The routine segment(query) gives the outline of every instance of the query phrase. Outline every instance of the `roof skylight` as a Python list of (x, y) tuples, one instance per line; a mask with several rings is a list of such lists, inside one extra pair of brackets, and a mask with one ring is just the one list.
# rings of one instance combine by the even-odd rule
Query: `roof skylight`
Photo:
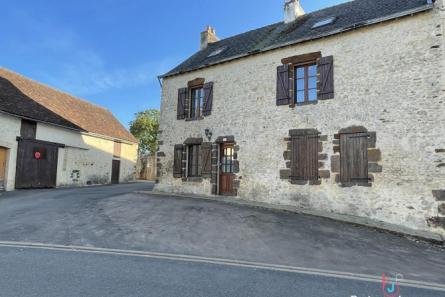
[(225, 46), (220, 48), (219, 48), (213, 51), (213, 52), (208, 55), (208, 57), (212, 57), (216, 56), (220, 54), (228, 48)]
[(333, 23), (336, 18), (334, 17), (329, 17), (331, 18), (327, 18), (319, 21), (315, 23), (312, 27), (312, 29), (317, 28), (328, 25)]

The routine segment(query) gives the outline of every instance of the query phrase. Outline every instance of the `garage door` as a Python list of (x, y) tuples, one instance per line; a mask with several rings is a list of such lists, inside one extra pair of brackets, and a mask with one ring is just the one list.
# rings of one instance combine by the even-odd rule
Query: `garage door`
[(58, 151), (59, 145), (35, 140), (28, 140), (20, 139), (18, 145), (17, 163), (16, 182), (16, 189), (43, 188), (49, 188), (56, 187), (57, 168), (58, 158)]

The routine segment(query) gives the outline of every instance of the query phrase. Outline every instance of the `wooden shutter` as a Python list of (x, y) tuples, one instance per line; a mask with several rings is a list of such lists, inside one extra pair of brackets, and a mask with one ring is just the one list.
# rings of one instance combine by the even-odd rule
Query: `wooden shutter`
[(319, 176), (318, 169), (318, 145), (319, 139), (318, 135), (303, 135), (292, 137), (292, 146), (291, 169), (291, 180), (318, 180)]
[(211, 177), (212, 169), (211, 159), (212, 145), (211, 143), (204, 143), (201, 145), (200, 154), (200, 158), (201, 176), (204, 177)]
[(305, 173), (306, 175), (306, 179), (309, 180), (318, 180), (319, 178), (318, 150), (319, 148), (319, 136), (317, 135), (308, 135), (307, 138), (307, 153), (306, 158), (307, 158), (306, 162), (307, 166), (306, 167), (307, 169)]
[(290, 68), (288, 64), (284, 65), (282, 65), (277, 68), (277, 94), (276, 103), (278, 106), (283, 105), (289, 105), (291, 102), (290, 89), (289, 72), (289, 68)]
[(22, 118), (21, 125), (21, 129), (20, 134), (22, 138), (27, 139), (34, 139), (36, 138), (36, 134), (37, 124), (36, 122), (23, 119)]
[(173, 174), (175, 178), (181, 178), (182, 176), (183, 158), (183, 154), (184, 146), (180, 144), (181, 145), (175, 145), (174, 150), (174, 157)]
[(213, 82), (207, 82), (209, 83), (205, 83), (203, 87), (204, 91), (204, 97), (203, 114), (204, 116), (208, 116), (211, 115), (212, 108), (213, 102)]
[(328, 57), (323, 57), (319, 59), (317, 66), (318, 74), (319, 79), (317, 85), (317, 96), (318, 100), (330, 99), (334, 98), (334, 70), (333, 65), (334, 67), (333, 60), (334, 62), (333, 56), (326, 56)]
[(306, 142), (306, 136), (296, 136), (292, 138), (292, 143), (291, 174), (291, 180), (305, 180), (305, 167), (306, 151), (307, 147)]
[(340, 174), (341, 178), (341, 182), (368, 182), (368, 141), (369, 133), (356, 133), (354, 134), (342, 134), (340, 138), (340, 149), (341, 169)]
[(188, 89), (186, 88), (182, 88), (178, 90), (178, 95), (177, 114), (177, 118), (178, 120), (185, 119), (186, 117), (186, 107), (185, 109), (186, 104)]
[(122, 157), (121, 156), (121, 143), (119, 142), (114, 142), (114, 144), (113, 157), (118, 158)]

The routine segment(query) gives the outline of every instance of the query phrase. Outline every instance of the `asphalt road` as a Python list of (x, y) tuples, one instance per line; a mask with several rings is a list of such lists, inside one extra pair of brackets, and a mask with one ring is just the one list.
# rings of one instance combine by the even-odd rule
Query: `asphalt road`
[[(193, 263), (173, 260), (151, 259), (129, 256), (73, 252), (67, 251), (42, 250), (0, 247), (0, 296), (17, 297), (35, 297), (108, 296), (121, 296), (186, 297), (317, 297), (383, 296), (379, 283), (267, 270), (202, 263)], [(434, 297), (445, 296), (445, 292), (434, 291), (401, 286), (400, 294), (404, 297)]]
[[(20, 191), (0, 194), (0, 244), (5, 241), (38, 243), (166, 253), (246, 261), (378, 276), (384, 273), (399, 272), (408, 280), (445, 284), (445, 250), (436, 246), (372, 229), (315, 217), (253, 208), (195, 199), (138, 194), (137, 191), (150, 190), (153, 184), (138, 183), (134, 184), (68, 189)], [(20, 270), (20, 263), (29, 263), (16, 257), (6, 272), (0, 267), (1, 278), (14, 272), (15, 264)], [(30, 267), (47, 265), (51, 254), (49, 249), (42, 257), (35, 259)], [(52, 271), (40, 270), (42, 277), (54, 278)], [(67, 261), (65, 257), (54, 257), (54, 261)], [(68, 264), (67, 271), (72, 269)]]

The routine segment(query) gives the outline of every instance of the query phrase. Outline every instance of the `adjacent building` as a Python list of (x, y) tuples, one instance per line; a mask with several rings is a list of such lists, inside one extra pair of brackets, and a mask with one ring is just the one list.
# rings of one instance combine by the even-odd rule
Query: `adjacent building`
[(161, 77), (163, 82), (158, 160), (158, 191), (207, 195), (228, 195), (250, 200), (363, 217), (405, 226), (413, 229), (445, 232), (445, 79), (444, 2), (423, 0), (356, 0), (310, 13), (305, 13), (298, 0), (286, 0), (284, 21), (221, 40), (217, 36), (214, 29), (209, 26), (201, 35), (201, 49), (181, 64)]
[(6, 190), (36, 188), (46, 188), (70, 186), (79, 186), (125, 182), (134, 180), (138, 146), (137, 141), (108, 110), (36, 82), (4, 68), (0, 68), (0, 188)]

